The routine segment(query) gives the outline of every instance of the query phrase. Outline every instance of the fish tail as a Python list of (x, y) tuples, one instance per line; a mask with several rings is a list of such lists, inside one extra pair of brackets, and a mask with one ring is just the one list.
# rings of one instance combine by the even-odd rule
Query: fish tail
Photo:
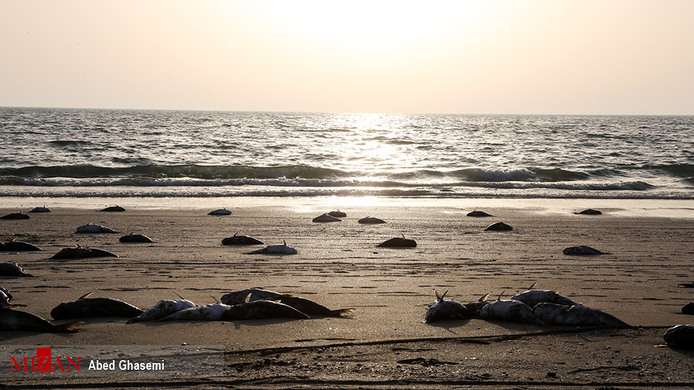
[(350, 316), (355, 309), (353, 308), (344, 308), (342, 309), (330, 310), (329, 316), (332, 317), (346, 317)]

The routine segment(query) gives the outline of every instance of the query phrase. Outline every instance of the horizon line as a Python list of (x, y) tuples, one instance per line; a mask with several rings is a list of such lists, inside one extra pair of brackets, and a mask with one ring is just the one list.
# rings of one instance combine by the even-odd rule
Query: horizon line
[(183, 112), (215, 112), (238, 113), (284, 113), (307, 114), (371, 114), (394, 115), (449, 115), (472, 116), (585, 116), (656, 116), (687, 117), (694, 116), (694, 113), (524, 113), (512, 112), (508, 113), (490, 112), (415, 112), (377, 111), (314, 111), (292, 110), (277, 110), (269, 109), (265, 110), (251, 109), (191, 109), (169, 108), (138, 108), (116, 107), (84, 107), (44, 106), (0, 105), (0, 109), (19, 109), (76, 110), (129, 111), (153, 111), (170, 112), (174, 111)]

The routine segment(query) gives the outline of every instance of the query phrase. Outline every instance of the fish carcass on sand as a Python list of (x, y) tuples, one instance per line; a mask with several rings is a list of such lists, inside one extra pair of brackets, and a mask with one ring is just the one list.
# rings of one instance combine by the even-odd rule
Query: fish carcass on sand
[(440, 321), (455, 320), (470, 318), (472, 314), (464, 304), (445, 298), (447, 291), (440, 295), (435, 290), (436, 301), (428, 307), (425, 316), (425, 323), (431, 323)]
[(221, 298), (221, 302), (228, 305), (235, 305), (247, 302), (251, 302), (259, 300), (268, 300), (277, 301), (295, 308), (301, 312), (313, 317), (341, 317), (351, 312), (353, 309), (350, 308), (333, 310), (315, 302), (304, 298), (260, 288), (250, 288), (224, 294)]
[(540, 303), (535, 306), (533, 310), (537, 318), (545, 324), (552, 325), (575, 326), (591, 326), (607, 328), (630, 328), (630, 325), (608, 313), (579, 304), (569, 306), (552, 303)]
[(61, 303), (52, 309), (51, 314), (52, 318), (57, 320), (106, 317), (112, 317), (133, 318), (140, 315), (144, 312), (137, 307), (121, 300), (110, 298), (86, 298), (92, 293), (88, 293), (77, 299), (77, 301)]
[(146, 310), (138, 316), (129, 320), (128, 323), (160, 320), (176, 312), (197, 306), (193, 302), (182, 298), (174, 300), (161, 300), (152, 307)]

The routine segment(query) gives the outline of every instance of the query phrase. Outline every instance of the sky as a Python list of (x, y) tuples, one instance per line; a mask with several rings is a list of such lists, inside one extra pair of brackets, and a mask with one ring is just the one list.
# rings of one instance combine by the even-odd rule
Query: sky
[(694, 0), (433, 0), (429, 1), (387, 0), (195, 0), (83, 0), (0, 0), (0, 106), (277, 111), (346, 112), (573, 114), (694, 114)]

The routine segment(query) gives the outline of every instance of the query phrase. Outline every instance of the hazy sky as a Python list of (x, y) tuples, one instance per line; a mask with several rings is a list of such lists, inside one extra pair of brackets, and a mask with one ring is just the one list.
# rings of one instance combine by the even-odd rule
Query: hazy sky
[(694, 0), (582, 0), (434, 1), (338, 0), (158, 1), (66, 1), (0, 0), (0, 106), (33, 106), (245, 110), (487, 113), (655, 113), (694, 114)]

